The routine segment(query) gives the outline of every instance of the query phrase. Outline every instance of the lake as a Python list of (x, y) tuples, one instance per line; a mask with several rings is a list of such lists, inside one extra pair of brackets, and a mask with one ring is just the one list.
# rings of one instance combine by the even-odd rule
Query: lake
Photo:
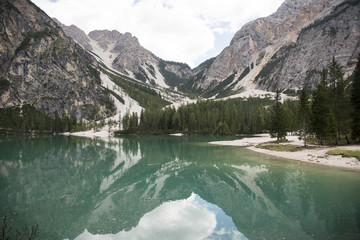
[(7, 221), (14, 228), (38, 225), (41, 239), (215, 239), (360, 239), (360, 173), (340, 170), (267, 156), (238, 147), (219, 146), (206, 144), (210, 141), (235, 139), (235, 137), (219, 137), (131, 136), (116, 138), (109, 142), (84, 138), (64, 136), (42, 136), (33, 138), (27, 137), (0, 137), (0, 215), (14, 216)]

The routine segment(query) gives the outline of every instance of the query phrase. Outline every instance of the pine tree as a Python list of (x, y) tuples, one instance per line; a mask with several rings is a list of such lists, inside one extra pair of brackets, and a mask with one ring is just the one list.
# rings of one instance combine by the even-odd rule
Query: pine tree
[(123, 130), (129, 130), (130, 128), (130, 116), (129, 112), (127, 112), (122, 119), (122, 124)]
[(301, 134), (304, 140), (304, 147), (306, 147), (307, 146), (306, 141), (306, 137), (308, 130), (308, 125), (310, 112), (309, 105), (309, 98), (304, 88), (302, 90), (299, 97), (298, 114), (298, 119), (301, 124)]
[(331, 109), (330, 112), (327, 117), (327, 123), (325, 131), (326, 133), (326, 137), (331, 145), (332, 144), (338, 145), (337, 136), (337, 126), (335, 116)]
[(135, 112), (133, 112), (130, 118), (129, 123), (129, 130), (133, 131), (133, 130), (137, 129), (138, 125), (138, 114)]
[(344, 73), (341, 66), (335, 59), (333, 56), (329, 69), (328, 79), (329, 83), (329, 91), (330, 95), (329, 98), (330, 108), (333, 112), (336, 122), (336, 126), (338, 130), (338, 138), (337, 145), (340, 140), (341, 135), (344, 134), (348, 143), (347, 135), (350, 130), (350, 99), (348, 94), (346, 90), (346, 83), (344, 80)]
[(360, 142), (360, 56), (359, 54), (357, 65), (354, 74), (353, 83), (352, 81), (351, 97), (352, 113), (351, 112), (352, 119), (351, 131), (352, 130), (351, 136), (352, 140), (356, 142)]
[(317, 85), (317, 87), (313, 92), (313, 98), (311, 108), (311, 122), (312, 130), (315, 134), (318, 139), (320, 144), (322, 145), (323, 144), (323, 140), (326, 134), (325, 131), (327, 123), (327, 116), (329, 112), (328, 107), (328, 98), (327, 100), (328, 93), (326, 80), (327, 76), (327, 71), (323, 70), (321, 83)]
[(175, 131), (179, 131), (180, 129), (181, 124), (181, 120), (180, 115), (178, 111), (177, 110), (174, 114), (173, 118), (172, 119), (172, 127)]
[(262, 107), (258, 107), (257, 111), (256, 124), (256, 133), (260, 133), (263, 132), (265, 125), (264, 114), (263, 109)]
[(271, 114), (270, 133), (271, 137), (274, 138), (276, 137), (278, 142), (282, 139), (287, 135), (287, 127), (285, 113), (281, 100), (280, 92), (277, 90), (275, 98), (275, 104), (273, 105)]

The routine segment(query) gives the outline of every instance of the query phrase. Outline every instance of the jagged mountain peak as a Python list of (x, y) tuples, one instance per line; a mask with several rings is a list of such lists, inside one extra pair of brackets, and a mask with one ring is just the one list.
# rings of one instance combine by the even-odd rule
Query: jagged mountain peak
[[(139, 42), (137, 38), (131, 34), (132, 33), (127, 32), (123, 34), (115, 30), (109, 31), (111, 30), (93, 30), (95, 31), (91, 31), (88, 35), (91, 39), (95, 40), (99, 45), (101, 47), (105, 50), (107, 50), (110, 44), (116, 43), (116, 45), (122, 45), (124, 43), (128, 45), (134, 45), (138, 47), (141, 47)], [(110, 49), (113, 50), (115, 49)]]
[(60, 24), (66, 33), (80, 43), (86, 49), (91, 51), (101, 61), (110, 68), (130, 77), (152, 85), (156, 85), (167, 88), (177, 86), (192, 76), (192, 71), (190, 67), (175, 62), (165, 61), (161, 59), (148, 50), (141, 46), (137, 37), (128, 32), (122, 33), (116, 30), (97, 30), (91, 31), (88, 35), (84, 35), (83, 30), (74, 32), (68, 27), (62, 24)]
[(244, 25), (234, 36), (230, 44), (230, 46), (242, 38), (249, 36), (257, 41), (259, 47), (265, 47), (270, 44), (272, 44), (277, 40), (286, 38), (288, 34), (297, 35), (301, 29), (315, 20), (328, 13), (333, 9), (334, 5), (339, 4), (343, 0), (321, 0), (323, 1), (311, 0), (302, 1), (298, 0), (286, 0), (278, 9), (276, 12), (267, 17), (259, 18)]

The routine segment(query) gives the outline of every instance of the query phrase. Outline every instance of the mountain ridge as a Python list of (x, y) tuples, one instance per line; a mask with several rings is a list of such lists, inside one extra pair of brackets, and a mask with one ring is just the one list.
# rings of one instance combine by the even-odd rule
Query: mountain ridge
[(192, 69), (186, 64), (163, 60), (148, 50), (141, 46), (137, 38), (129, 33), (121, 33), (116, 30), (92, 30), (87, 36), (84, 31), (74, 25), (66, 26), (58, 21), (60, 25), (69, 36), (73, 38), (78, 42), (86, 49), (94, 53), (109, 67), (127, 76), (149, 84), (156, 85), (166, 88), (179, 86), (183, 81), (192, 76)]
[[(162, 60), (140, 45), (138, 39), (134, 37), (133, 41), (125, 40), (120, 33), (107, 30), (107, 34), (98, 30), (89, 33), (90, 39), (94, 32), (98, 33), (96, 37), (98, 45), (104, 46), (100, 49), (107, 49), (108, 45), (100, 41), (107, 41), (116, 46), (109, 50), (117, 56), (106, 63), (114, 69), (128, 76), (138, 80), (163, 87), (170, 87), (178, 89), (184, 92), (193, 92), (205, 97), (224, 97), (238, 94), (245, 90), (257, 89), (274, 91), (278, 88), (283, 91), (299, 89), (305, 87), (310, 90), (314, 88), (319, 81), (318, 73), (311, 82), (304, 82), (301, 78), (309, 80), (309, 74), (305, 73), (318, 71), (302, 62), (301, 57), (297, 59), (304, 68), (298, 78), (290, 74), (285, 75), (278, 69), (272, 67), (273, 72), (269, 80), (263, 77), (264, 72), (269, 70), (269, 67), (280, 62), (273, 59), (276, 54), (280, 54), (286, 49), (290, 49), (298, 44), (299, 37), (304, 28), (330, 15), (340, 5), (348, 3), (352, 4), (358, 2), (357, 0), (350, 1), (342, 0), (324, 0), (320, 1), (310, 0), (303, 1), (293, 0), (286, 0), (274, 13), (267, 17), (259, 18), (244, 25), (240, 30), (236, 32), (229, 45), (216, 57), (208, 60), (193, 69), (189, 67), (182, 68), (177, 64), (171, 64), (172, 62)], [(331, 58), (327, 55), (312, 59), (306, 58), (312, 62), (316, 61), (318, 66), (325, 67)], [(345, 71), (348, 75), (354, 70), (355, 64), (347, 64), (357, 58), (353, 55), (349, 61), (340, 61), (345, 67)], [(357, 37), (359, 31), (355, 29), (347, 32), (351, 36), (347, 42)], [(347, 43), (347, 48), (352, 48), (354, 53), (359, 52), (359, 47)], [(331, 45), (333, 49), (342, 48), (341, 43), (338, 41)], [(310, 39), (313, 43), (320, 37), (313, 35)], [(353, 11), (349, 14), (355, 19), (357, 11)], [(334, 50), (330, 50), (336, 58), (339, 57)], [(345, 14), (340, 16), (339, 20), (346, 18)], [(316, 51), (310, 53), (307, 55), (317, 55)], [(110, 32), (114, 35), (110, 42)], [(343, 28), (349, 28), (349, 25), (344, 25)], [(356, 23), (351, 23), (353, 27)]]
[[(311, 24), (315, 21), (327, 16), (339, 5), (348, 2), (359, 2), (357, 1), (325, 0), (321, 1), (307, 0), (308, 1), (286, 0), (279, 8), (276, 12), (267, 17), (257, 19), (246, 24), (235, 34), (229, 46), (224, 49), (214, 60), (212, 64), (207, 68), (201, 70), (204, 72), (193, 79), (191, 88), (206, 92), (214, 88), (230, 76), (235, 73), (234, 82), (230, 85), (225, 86), (223, 90), (227, 90), (230, 94), (235, 94), (246, 89), (258, 88), (266, 90), (274, 91), (276, 87), (260, 85), (254, 80), (272, 58), (280, 49), (293, 44), (297, 44), (298, 37), (303, 28)], [(303, 83), (299, 85), (279, 86), (280, 89), (284, 90), (288, 88), (298, 89), (303, 87)], [(344, 41), (333, 43), (333, 48), (344, 48)], [(317, 60), (327, 64), (331, 59), (323, 57)], [(292, 77), (289, 76), (281, 82), (284, 83), (293, 81)], [(349, 31), (347, 32), (353, 36), (358, 36), (359, 29), (353, 32)], [(350, 68), (345, 70), (347, 72), (352, 72), (355, 66), (353, 63)], [(315, 79), (314, 84), (310, 84), (310, 90), (314, 87), (319, 80)], [(352, 12), (351, 18), (358, 19), (356, 12)], [(353, 52), (359, 52), (359, 47), (349, 46), (354, 48)], [(310, 40), (317, 39), (316, 33)], [(311, 55), (318, 55), (318, 52), (312, 52)], [(242, 77), (245, 70), (249, 73)], [(340, 19), (346, 16), (340, 14)], [(271, 85), (271, 80), (266, 83)], [(304, 69), (305, 72), (312, 69)], [(301, 58), (296, 59), (301, 62)], [(273, 75), (276, 78), (280, 76)]]

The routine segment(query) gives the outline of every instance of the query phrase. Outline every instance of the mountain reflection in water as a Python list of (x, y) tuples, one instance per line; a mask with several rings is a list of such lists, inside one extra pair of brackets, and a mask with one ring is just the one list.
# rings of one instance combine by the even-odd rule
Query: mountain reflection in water
[(112, 237), (118, 239), (147, 239), (151, 236), (156, 239), (167, 238), (179, 239), (187, 237), (193, 239), (360, 239), (360, 180), (359, 173), (342, 171), (283, 160), (252, 152), (242, 148), (208, 145), (207, 141), (222, 140), (208, 137), (132, 136), (117, 138), (107, 142), (83, 138), (59, 136), (48, 136), (32, 138), (18, 137), (0, 138), (0, 214), (4, 215), (13, 212), (17, 213), (16, 227), (39, 225), (40, 239), (108, 239)]
[(247, 240), (247, 238), (237, 230), (231, 218), (224, 213), (220, 208), (213, 204), (208, 203), (193, 192), (190, 197), (184, 200), (171, 201), (164, 203), (150, 212), (144, 215), (140, 220), (138, 225), (129, 231), (122, 231), (116, 234), (94, 235), (90, 233), (86, 230), (76, 238), (76, 240), (109, 239), (176, 239), (180, 240), (195, 239), (218, 239)]

